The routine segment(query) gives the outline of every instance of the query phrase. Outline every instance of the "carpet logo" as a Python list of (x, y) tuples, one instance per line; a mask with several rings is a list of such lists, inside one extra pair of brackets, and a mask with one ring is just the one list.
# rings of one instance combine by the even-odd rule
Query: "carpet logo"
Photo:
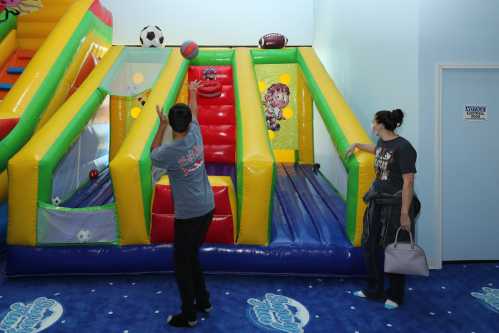
[(249, 311), (249, 315), (251, 319), (255, 324), (268, 330), (285, 332), (290, 333), (304, 333), (304, 328), (308, 323), (310, 319), (309, 311), (299, 302), (289, 297), (267, 293), (263, 300), (252, 298), (248, 299), (247, 302), (250, 306)]
[(60, 319), (63, 313), (63, 308), (61, 304), (54, 300), (42, 297), (36, 299), (31, 303), (25, 304), (21, 302), (18, 302), (11, 305), (9, 311), (0, 322), (0, 332), (15, 333), (33, 333), (40, 332), (50, 327)]
[(472, 292), (471, 294), (474, 298), (478, 299), (487, 307), (493, 311), (499, 313), (499, 289), (495, 289), (487, 287), (483, 287), (482, 289), (482, 293), (478, 292)]

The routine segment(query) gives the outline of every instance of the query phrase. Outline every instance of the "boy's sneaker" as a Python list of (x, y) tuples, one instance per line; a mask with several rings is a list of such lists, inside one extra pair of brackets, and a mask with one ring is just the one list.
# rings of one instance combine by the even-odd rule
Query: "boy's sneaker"
[(169, 316), (167, 319), (167, 322), (170, 326), (177, 327), (191, 328), (197, 325), (197, 323), (198, 323), (196, 319), (192, 320), (190, 320), (185, 316), (181, 313), (173, 316)]
[(196, 304), (196, 307), (198, 311), (206, 314), (210, 313), (213, 309), (213, 307), (209, 302), (205, 304)]
[(367, 290), (361, 290), (353, 292), (355, 293), (352, 294), (357, 297), (364, 298), (371, 300), (384, 300), (384, 294), (381, 292), (375, 292)]
[(389, 299), (387, 299), (384, 305), (385, 309), (389, 310), (393, 310), (398, 308), (399, 306), (399, 304)]

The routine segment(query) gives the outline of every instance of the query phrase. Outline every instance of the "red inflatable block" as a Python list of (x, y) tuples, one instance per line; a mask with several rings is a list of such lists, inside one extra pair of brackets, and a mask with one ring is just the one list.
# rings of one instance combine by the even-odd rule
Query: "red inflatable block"
[(0, 140), (7, 136), (17, 124), (19, 120), (19, 118), (8, 118), (6, 119), (0, 119)]
[(17, 49), (16, 54), (18, 58), (19, 59), (24, 60), (28, 60), (32, 59), (35, 53), (35, 51), (29, 50), (18, 50)]
[[(171, 243), (174, 239), (174, 213), (171, 189), (170, 185), (158, 184), (155, 188), (155, 193), (152, 210), (151, 242), (155, 244), (160, 243)], [(234, 221), (232, 215), (232, 211), (229, 196), (229, 191), (227, 186), (213, 186), (215, 205), (214, 217), (207, 236), (206, 243), (215, 243), (234, 244)]]
[(208, 106), (199, 106), (199, 120), (200, 124), (215, 125), (235, 125), (236, 121), (234, 107), (230, 105), (215, 106), (212, 105)]
[(234, 97), (233, 86), (231, 85), (223, 85), (222, 88), (222, 92), (220, 96), (215, 98), (208, 98), (200, 96), (198, 98), (198, 103), (201, 105), (233, 105), (234, 103)]
[(224, 186), (213, 186), (212, 189), (214, 193), (215, 206), (215, 210), (214, 214), (217, 215), (232, 215), (232, 211), (231, 209), (228, 191), (228, 188)]
[(198, 95), (202, 97), (209, 98), (215, 98), (220, 96), (222, 92), (222, 85), (220, 82), (213, 80), (204, 80), (206, 81), (202, 81), (200, 86), (198, 90)]
[(188, 73), (188, 78), (189, 82), (195, 80), (215, 80), (219, 82), (223, 85), (233, 85), (233, 74), (231, 66), (190, 66)]
[[(155, 185), (155, 192), (152, 210), (152, 214), (174, 214), (174, 209), (172, 193), (170, 185)], [(232, 214), (228, 193), (228, 188), (224, 186), (216, 186), (211, 188), (214, 192), (215, 206), (215, 215), (228, 215)]]
[[(232, 215), (215, 215), (212, 221), (205, 240), (206, 243), (234, 244), (234, 229)], [(151, 243), (158, 244), (173, 243), (174, 239), (175, 223), (174, 215), (166, 214), (153, 214), (152, 218), (151, 237)]]
[(235, 135), (236, 129), (234, 125), (201, 125), (201, 129), (203, 140), (204, 145), (231, 145), (235, 144)]
[(152, 208), (152, 212), (158, 214), (174, 214), (174, 209), (173, 198), (170, 185), (156, 185), (155, 188), (154, 198)]
[(231, 164), (235, 163), (236, 157), (236, 149), (235, 145), (205, 145), (204, 147), (205, 159), (207, 163), (224, 163)]
[(160, 214), (152, 213), (151, 238), (151, 243), (155, 244), (162, 243), (172, 243), (174, 239), (174, 215), (170, 214)]
[(213, 243), (230, 244), (234, 244), (234, 227), (233, 220), (231, 215), (215, 215), (212, 221), (206, 237), (205, 243)]

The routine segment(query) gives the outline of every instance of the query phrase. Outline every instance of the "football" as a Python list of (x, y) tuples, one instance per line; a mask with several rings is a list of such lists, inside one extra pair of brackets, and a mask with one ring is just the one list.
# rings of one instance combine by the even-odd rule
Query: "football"
[(277, 33), (270, 33), (261, 37), (258, 43), (260, 48), (265, 49), (280, 49), (286, 47), (288, 40), (284, 35)]
[(144, 47), (154, 47), (156, 48), (163, 47), (165, 43), (165, 40), (163, 32), (158, 26), (147, 26), (142, 29), (142, 30), (140, 34), (140, 42), (143, 48)]

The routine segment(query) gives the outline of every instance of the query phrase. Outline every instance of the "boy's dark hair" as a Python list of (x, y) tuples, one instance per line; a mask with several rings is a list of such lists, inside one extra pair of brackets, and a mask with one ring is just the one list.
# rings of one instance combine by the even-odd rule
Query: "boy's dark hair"
[(404, 113), (400, 109), (396, 109), (392, 111), (385, 111), (387, 110), (379, 111), (377, 112), (375, 116), (375, 121), (380, 124), (383, 124), (386, 130), (393, 131), (402, 125), (404, 117)]
[(192, 120), (192, 115), (191, 110), (187, 104), (181, 103), (177, 103), (171, 107), (169, 111), (168, 118), (170, 125), (175, 132), (180, 133), (185, 132), (188, 128)]

